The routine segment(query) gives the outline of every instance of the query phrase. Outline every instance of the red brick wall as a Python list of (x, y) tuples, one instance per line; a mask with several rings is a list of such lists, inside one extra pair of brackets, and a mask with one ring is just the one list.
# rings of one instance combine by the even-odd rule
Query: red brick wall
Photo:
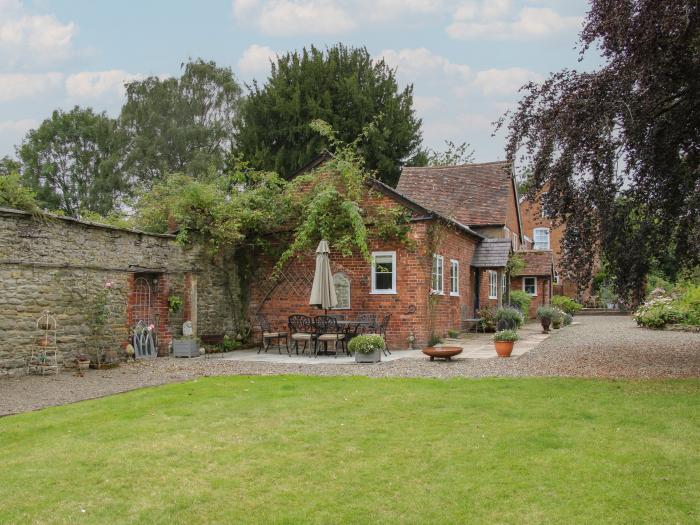
[[(546, 277), (537, 276), (537, 295), (532, 297), (532, 299), (529, 310), (529, 318), (536, 318), (536, 312), (538, 307), (550, 304), (551, 297), (550, 292), (550, 279)], [(523, 277), (515, 277), (511, 279), (511, 290), (523, 290)]]
[[(371, 264), (357, 255), (346, 257), (331, 253), (331, 266), (334, 273), (344, 272), (351, 281), (351, 310), (335, 310), (329, 313), (344, 314), (351, 318), (360, 313), (375, 313), (380, 321), (384, 315), (392, 314), (387, 333), (387, 342), (392, 349), (404, 349), (408, 347), (407, 338), (412, 333), (416, 339), (416, 347), (424, 344), (429, 338), (431, 329), (431, 310), (428, 304), (432, 266), (432, 254), (425, 254), (426, 242), (430, 221), (414, 222), (409, 236), (415, 241), (416, 249), (412, 250), (399, 243), (372, 241), (369, 248), (373, 251), (397, 251), (396, 283), (397, 293), (393, 295), (371, 294)], [(270, 274), (274, 261), (270, 259), (260, 259), (259, 274), (251, 290), (250, 313), (254, 314), (259, 311), (266, 315), (273, 327), (281, 329), (286, 326), (288, 316), (296, 313), (314, 316), (324, 313), (308, 305), (311, 284), (315, 267), (315, 254), (311, 252), (299, 256), (286, 264), (280, 284), (270, 291), (271, 286), (264, 278)], [(436, 252), (444, 257), (444, 295), (436, 296), (432, 315), (434, 331), (441, 336), (449, 329), (459, 329), (461, 305), (471, 308), (471, 284), (469, 267), (476, 244), (476, 239), (448, 229), (441, 237), (441, 244)], [(450, 258), (460, 262), (460, 296), (449, 296)]]

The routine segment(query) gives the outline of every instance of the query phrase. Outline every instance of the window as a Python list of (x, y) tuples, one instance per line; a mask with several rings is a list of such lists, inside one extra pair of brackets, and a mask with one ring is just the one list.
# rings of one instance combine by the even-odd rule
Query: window
[(502, 296), (505, 297), (507, 292), (507, 280), (505, 272), (502, 275), (501, 283), (502, 285)]
[(372, 252), (372, 273), (371, 277), (372, 286), (371, 293), (376, 294), (396, 294), (396, 252)]
[(497, 299), (498, 287), (498, 273), (490, 269), (488, 273), (489, 277), (489, 299)]
[(337, 273), (332, 276), (337, 298), (337, 305), (334, 309), (350, 309), (350, 279), (343, 273)]
[(444, 260), (441, 255), (433, 254), (433, 260), (431, 286), (431, 293), (438, 294), (442, 295), (444, 293), (443, 278), (443, 264)]
[(550, 250), (550, 233), (549, 228), (535, 228), (533, 234), (534, 232), (534, 250)]
[(515, 252), (516, 251), (519, 249), (518, 238), (518, 237), (515, 231), (512, 234), (512, 246)]
[(523, 290), (527, 293), (532, 296), (537, 296), (537, 277), (523, 277)]
[(555, 285), (559, 285), (560, 283), (560, 276), (558, 271), (556, 270), (554, 270), (554, 283)]
[(456, 260), (451, 260), (450, 287), (450, 296), (459, 296), (459, 262)]

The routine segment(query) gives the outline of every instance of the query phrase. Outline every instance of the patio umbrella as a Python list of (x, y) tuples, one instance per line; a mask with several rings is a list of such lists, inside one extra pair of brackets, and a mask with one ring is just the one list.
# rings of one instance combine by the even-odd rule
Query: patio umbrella
[(337, 306), (337, 299), (330, 266), (329, 254), (330, 252), (327, 240), (321, 240), (316, 251), (316, 266), (312, 288), (309, 304), (325, 310)]

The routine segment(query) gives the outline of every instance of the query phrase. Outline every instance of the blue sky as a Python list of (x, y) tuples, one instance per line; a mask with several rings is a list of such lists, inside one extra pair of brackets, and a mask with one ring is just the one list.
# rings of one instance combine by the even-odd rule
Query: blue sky
[(502, 133), (492, 138), (492, 122), (517, 101), (517, 88), (528, 79), (537, 80), (558, 69), (591, 67), (590, 59), (580, 65), (575, 45), (587, 5), (585, 1), (449, 0), (139, 0), (102, 1), (91, 0), (0, 0), (0, 156), (12, 153), (29, 128), (34, 128), (56, 108), (68, 109), (77, 103), (116, 116), (122, 103), (124, 81), (151, 75), (178, 75), (181, 63), (189, 57), (201, 57), (231, 67), (242, 82), (266, 78), (270, 56), (312, 44), (322, 47), (338, 42), (367, 48), (374, 57), (383, 57), (396, 68), (401, 84), (414, 83), (417, 113), (423, 120), (424, 144), (439, 149), (444, 140), (472, 143), (478, 162), (504, 158)]

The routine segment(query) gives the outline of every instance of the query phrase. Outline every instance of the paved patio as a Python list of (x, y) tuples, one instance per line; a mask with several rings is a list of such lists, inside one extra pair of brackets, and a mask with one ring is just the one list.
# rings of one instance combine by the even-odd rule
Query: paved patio
[[(219, 359), (227, 361), (261, 362), (270, 363), (323, 365), (332, 364), (355, 364), (354, 357), (342, 355), (321, 355), (314, 357), (293, 354), (289, 356), (283, 347), (279, 354), (277, 348), (273, 346), (266, 352), (257, 353), (257, 350), (240, 350), (210, 357), (207, 359)], [(494, 334), (486, 333), (470, 333), (458, 339), (445, 339), (444, 343), (435, 346), (460, 346), (464, 350), (461, 354), (453, 358), (453, 360), (467, 359), (497, 359), (492, 338)], [(516, 358), (527, 353), (551, 335), (543, 334), (539, 323), (531, 322), (519, 330), (520, 339), (515, 345), (510, 358)], [(382, 356), (382, 362), (389, 362), (404, 359), (430, 359), (419, 350), (409, 350), (392, 350), (391, 355)]]

